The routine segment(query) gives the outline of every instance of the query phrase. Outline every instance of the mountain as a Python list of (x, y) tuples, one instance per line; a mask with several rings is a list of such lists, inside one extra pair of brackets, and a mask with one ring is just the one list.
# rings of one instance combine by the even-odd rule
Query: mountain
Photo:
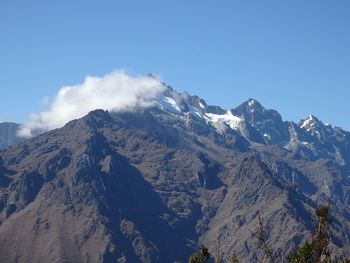
[(3, 149), (8, 147), (20, 141), (22, 139), (16, 135), (20, 124), (8, 122), (0, 122), (0, 149)]
[(186, 93), (179, 94), (168, 86), (164, 96), (158, 99), (156, 103), (161, 109), (170, 113), (180, 116), (190, 115), (194, 118), (201, 119), (212, 127), (216, 127), (217, 131), (222, 134), (236, 132), (242, 136), (248, 141), (253, 144), (266, 145), (275, 145), (279, 147), (290, 151), (299, 156), (310, 160), (327, 159), (333, 162), (346, 174), (350, 173), (349, 167), (350, 161), (350, 132), (345, 131), (338, 127), (333, 127), (329, 124), (324, 124), (314, 116), (310, 116), (297, 124), (287, 121), (283, 121), (281, 116), (277, 111), (264, 108), (256, 99), (249, 99), (236, 108), (230, 110), (226, 110), (218, 106), (208, 106), (206, 102), (197, 96), (191, 96)]
[(187, 262), (187, 257), (202, 243), (209, 247), (210, 251), (215, 251), (220, 239), (220, 247), (227, 261), (233, 252), (244, 262), (256, 262), (260, 255), (257, 249), (257, 214), (259, 210), (265, 220), (269, 245), (276, 251), (286, 253), (314, 229), (314, 209), (321, 204), (330, 204), (333, 217), (332, 228), (332, 245), (336, 253), (341, 250), (350, 253), (350, 212), (349, 133), (339, 128), (324, 124), (315, 117), (309, 117), (297, 124), (283, 120), (277, 111), (265, 109), (258, 101), (251, 99), (234, 109), (227, 110), (217, 106), (210, 106), (201, 98), (184, 93), (179, 93), (167, 85), (165, 92), (156, 99), (153, 107), (132, 112), (113, 113), (101, 110), (92, 111), (87, 116), (70, 122), (60, 129), (53, 130), (16, 144), (0, 152), (0, 248), (1, 262), (136, 262)]

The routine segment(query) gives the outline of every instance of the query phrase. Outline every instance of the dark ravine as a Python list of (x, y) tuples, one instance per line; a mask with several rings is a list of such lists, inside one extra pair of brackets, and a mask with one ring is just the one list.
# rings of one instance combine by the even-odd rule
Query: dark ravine
[(324, 124), (314, 117), (309, 117), (298, 124), (283, 121), (277, 111), (264, 109), (256, 100), (249, 100), (230, 112), (242, 120), (234, 129), (225, 123), (214, 123), (205, 117), (207, 113), (223, 115), (228, 112), (216, 106), (209, 106), (199, 97), (180, 94), (168, 87), (166, 95), (174, 99), (181, 111), (159, 106), (130, 113), (111, 113), (101, 110), (93, 111), (83, 118), (69, 122), (62, 128), (50, 131), (6, 148), (0, 152), (0, 262), (187, 262), (187, 258), (196, 248), (197, 244), (202, 243), (214, 251), (219, 239), (226, 260), (234, 251), (243, 262), (256, 262), (260, 255), (257, 249), (257, 240), (254, 234), (257, 228), (257, 212), (260, 211), (266, 223), (269, 244), (276, 252), (287, 253), (314, 228), (314, 209), (321, 204), (330, 204), (334, 220), (332, 227), (334, 250), (350, 253), (350, 183), (349, 176), (350, 152), (349, 148), (350, 136), (348, 132)]

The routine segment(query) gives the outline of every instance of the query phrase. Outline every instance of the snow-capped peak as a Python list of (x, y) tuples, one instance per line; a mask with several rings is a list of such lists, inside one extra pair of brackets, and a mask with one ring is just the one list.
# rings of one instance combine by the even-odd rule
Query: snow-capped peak
[(299, 127), (304, 130), (309, 134), (316, 137), (319, 141), (326, 141), (330, 138), (334, 136), (334, 134), (337, 133), (337, 129), (333, 129), (332, 125), (328, 123), (326, 124), (325, 124), (313, 115), (309, 115), (309, 117), (304, 120), (303, 120), (299, 123)]
[(253, 106), (258, 102), (254, 99), (250, 99), (252, 98), (248, 99), (248, 106), (252, 107)]
[(308, 118), (306, 118), (300, 126), (300, 128), (304, 128), (311, 125), (314, 125), (314, 117), (311, 115), (309, 115)]
[(179, 93), (174, 90), (170, 87), (167, 87), (166, 91), (160, 96), (155, 100), (155, 105), (162, 110), (169, 113), (179, 115), (191, 115), (197, 119), (201, 119), (205, 121), (213, 124), (214, 127), (216, 123), (224, 124), (228, 125), (232, 129), (238, 130), (239, 125), (242, 121), (242, 119), (235, 115), (230, 111), (221, 109), (217, 111), (212, 111), (211, 106), (207, 106), (206, 102), (197, 96), (192, 96), (187, 93)]
[(283, 122), (282, 118), (277, 111), (266, 109), (255, 99), (249, 99), (234, 109), (230, 110), (226, 110), (218, 106), (212, 106), (207, 104), (204, 100), (197, 96), (192, 96), (186, 92), (180, 93), (165, 84), (166, 89), (155, 101), (155, 106), (167, 113), (178, 117), (183, 120), (195, 119), (203, 122), (203, 125), (209, 125), (215, 129), (220, 133), (225, 133), (227, 129), (232, 129), (253, 142), (260, 143), (277, 144), (288, 149), (295, 149), (299, 147), (307, 148), (314, 152), (315, 143), (332, 141), (339, 132), (330, 125), (323, 124), (319, 119), (312, 115), (302, 120), (297, 124)]
[(233, 110), (233, 114), (237, 115), (238, 116), (243, 116), (245, 117), (253, 115), (257, 113), (260, 113), (265, 111), (264, 107), (255, 99), (249, 98), (248, 100), (243, 103)]
[(302, 120), (301, 121), (299, 125), (302, 129), (310, 130), (311, 128), (315, 128), (317, 126), (324, 126), (324, 125), (319, 119), (312, 115), (309, 115), (306, 119)]

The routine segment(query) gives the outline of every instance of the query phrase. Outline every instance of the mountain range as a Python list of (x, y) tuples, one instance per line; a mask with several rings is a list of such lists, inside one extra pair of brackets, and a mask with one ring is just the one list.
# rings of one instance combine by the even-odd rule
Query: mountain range
[(286, 254), (313, 231), (315, 223), (314, 210), (319, 205), (330, 205), (333, 218), (331, 226), (333, 250), (337, 253), (350, 253), (350, 133), (332, 125), (322, 123), (316, 116), (310, 116), (297, 123), (284, 121), (277, 111), (264, 108), (256, 99), (250, 99), (233, 109), (228, 110), (207, 104), (201, 97), (177, 92), (165, 83), (165, 91), (154, 100), (153, 106), (129, 112), (112, 112), (96, 109), (82, 118), (70, 121), (64, 127), (46, 132), (26, 140), (17, 136), (18, 124), (0, 123), (0, 188), (0, 262), (187, 262), (188, 256), (202, 244), (207, 245), (212, 252), (220, 250), (226, 261), (234, 254), (243, 262), (257, 262), (261, 256), (256, 235), (258, 212), (263, 216), (269, 246), (278, 254)]

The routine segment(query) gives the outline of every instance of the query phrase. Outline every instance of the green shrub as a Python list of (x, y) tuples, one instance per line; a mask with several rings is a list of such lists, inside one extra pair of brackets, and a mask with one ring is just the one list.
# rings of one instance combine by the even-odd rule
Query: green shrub
[(210, 254), (207, 247), (203, 246), (196, 252), (192, 254), (189, 258), (189, 263), (207, 263), (210, 257)]

